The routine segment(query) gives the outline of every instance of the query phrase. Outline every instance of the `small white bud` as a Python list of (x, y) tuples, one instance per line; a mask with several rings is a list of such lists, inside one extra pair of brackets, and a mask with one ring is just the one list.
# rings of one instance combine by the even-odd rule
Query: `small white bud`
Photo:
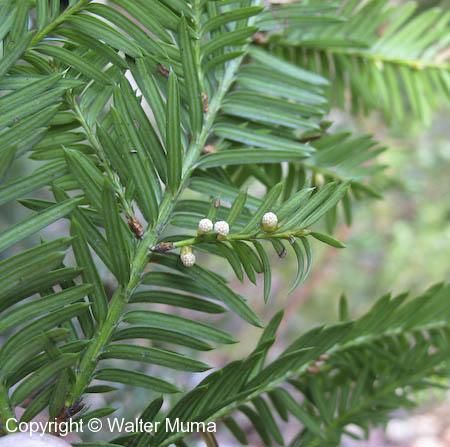
[(225, 221), (217, 221), (214, 225), (214, 231), (220, 236), (227, 236), (229, 233), (229, 224)]
[(182, 247), (180, 255), (180, 257), (182, 264), (186, 267), (191, 267), (195, 264), (196, 260), (196, 258), (193, 252), (191, 247)]
[(268, 212), (263, 215), (261, 222), (261, 225), (264, 231), (270, 232), (276, 230), (278, 226), (278, 218), (276, 214), (272, 212)]
[(196, 260), (196, 256), (192, 253), (188, 253), (180, 256), (182, 262), (185, 267), (191, 267), (195, 264)]
[(200, 220), (198, 224), (198, 234), (205, 234), (213, 230), (213, 224), (211, 220), (207, 218), (204, 218)]

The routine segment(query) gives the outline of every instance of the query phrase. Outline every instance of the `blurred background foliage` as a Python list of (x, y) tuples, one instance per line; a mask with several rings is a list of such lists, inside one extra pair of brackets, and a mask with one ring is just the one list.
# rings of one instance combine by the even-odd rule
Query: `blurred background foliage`
[[(315, 270), (312, 276), (318, 287), (312, 287), (303, 305), (301, 314), (305, 324), (336, 318), (336, 305), (339, 294), (344, 291), (350, 300), (353, 314), (359, 314), (366, 309), (374, 297), (390, 291), (395, 293), (404, 290), (419, 291), (434, 282), (450, 277), (449, 255), (450, 251), (450, 147), (448, 123), (449, 115), (444, 110), (437, 114), (431, 128), (423, 129), (419, 124), (410, 123), (403, 128), (388, 129), (375, 117), (348, 123), (357, 130), (372, 133), (389, 148), (381, 156), (382, 161), (387, 167), (387, 179), (380, 179), (380, 188), (383, 192), (384, 199), (360, 203), (356, 208), (352, 228), (340, 228), (348, 248), (343, 251), (329, 250), (317, 244)], [(329, 298), (334, 295), (333, 306)]]

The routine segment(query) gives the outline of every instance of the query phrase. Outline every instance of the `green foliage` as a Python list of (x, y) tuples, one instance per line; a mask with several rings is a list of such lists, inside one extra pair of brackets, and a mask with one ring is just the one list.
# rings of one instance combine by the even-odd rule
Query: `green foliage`
[[(184, 420), (193, 421), (223, 420), (240, 443), (243, 435), (233, 418), (240, 411), (245, 413), (253, 423), (264, 444), (284, 445), (276, 421), (292, 417), (299, 420), (303, 428), (291, 445), (312, 446), (339, 445), (340, 438), (349, 424), (356, 424), (366, 432), (370, 425), (384, 422), (393, 409), (413, 406), (414, 392), (441, 384), (424, 379), (428, 376), (439, 377), (448, 375), (446, 360), (449, 348), (448, 309), (449, 287), (441, 284), (433, 287), (419, 297), (408, 300), (406, 294), (394, 297), (388, 295), (379, 299), (369, 311), (359, 319), (311, 330), (297, 339), (274, 361), (263, 364), (282, 316), (278, 313), (268, 325), (253, 353), (247, 358), (214, 372), (189, 393), (166, 416), (174, 419), (182, 408)], [(163, 431), (157, 434), (153, 445), (168, 445), (183, 436)]]
[[(231, 288), (224, 277), (201, 263), (193, 265), (173, 252), (179, 249), (193, 259), (192, 249), (225, 260), (240, 281), (263, 278), (265, 303), (270, 297), (271, 281), (270, 250), (295, 257), (298, 268), (291, 289), (303, 282), (313, 265), (310, 239), (340, 248), (345, 246), (331, 234), (341, 214), (349, 225), (353, 201), (381, 196), (372, 183), (383, 167), (377, 159), (383, 148), (369, 136), (330, 131), (328, 90), (343, 96), (349, 86), (356, 106), (373, 107), (373, 85), (385, 87), (381, 108), (400, 118), (404, 108), (401, 83), (405, 85), (408, 104), (427, 119), (435, 101), (420, 90), (448, 94), (448, 66), (439, 60), (449, 17), (430, 11), (410, 18), (411, 5), (400, 9), (380, 38), (374, 37), (390, 11), (384, 1), (369, 0), (359, 10), (351, 0), (340, 5), (311, 1), (271, 7), (255, 1), (114, 0), (105, 5), (84, 0), (72, 0), (66, 8), (58, 0), (4, 1), (0, 1), (0, 205), (17, 202), (30, 210), (30, 215), (0, 232), (0, 331), (6, 340), (0, 350), (0, 422), (4, 423), (25, 400), (31, 400), (21, 420), (30, 420), (48, 407), (52, 419), (73, 410), (88, 392), (114, 392), (113, 385), (92, 385), (93, 380), (143, 388), (156, 395), (141, 417), (145, 420), (155, 420), (162, 404), (159, 394), (178, 394), (176, 402), (168, 399), (168, 417), (191, 421), (223, 421), (241, 443), (246, 438), (233, 413), (240, 410), (255, 427), (265, 445), (284, 444), (278, 420), (293, 415), (303, 426), (293, 445), (336, 445), (350, 422), (364, 428), (383, 421), (392, 409), (410, 404), (409, 395), (427, 384), (426, 378), (446, 374), (449, 287), (437, 286), (420, 297), (405, 303), (405, 297), (382, 298), (366, 316), (350, 322), (343, 300), (340, 313), (345, 322), (304, 333), (278, 359), (266, 364), (267, 353), (274, 341), (281, 313), (267, 325), (253, 354), (209, 374), (199, 386), (189, 392), (160, 377), (168, 370), (203, 372), (211, 367), (195, 358), (195, 351), (207, 351), (239, 341), (214, 322), (205, 323), (201, 316), (228, 313), (251, 325), (265, 327), (250, 302)], [(39, 243), (24, 251), (10, 249), (65, 217), (69, 236)], [(151, 440), (137, 433), (110, 445), (168, 445), (185, 435), (160, 432)], [(27, 157), (38, 165), (32, 173), (19, 178), (12, 176), (12, 165)], [(198, 231), (199, 220), (207, 218), (218, 223), (214, 231)], [(104, 417), (114, 412), (110, 407), (94, 409), (81, 417)], [(270, 211), (278, 219), (271, 228), (263, 223)], [(331, 76), (323, 54), (335, 59)], [(46, 190), (46, 199), (27, 196)], [(436, 25), (430, 36), (418, 32)], [(144, 369), (144, 363), (165, 369)], [(297, 393), (287, 393), (288, 383)], [(354, 58), (368, 61), (363, 67)]]
[[(367, 113), (374, 109), (380, 110), (389, 121), (408, 121), (413, 115), (429, 125), (434, 107), (446, 105), (450, 97), (450, 65), (448, 61), (448, 38), (450, 19), (450, 12), (437, 7), (418, 11), (417, 4), (411, 1), (393, 4), (387, 0), (372, 0), (366, 1), (346, 0), (339, 3), (315, 2), (306, 5), (294, 3), (267, 13), (261, 17), (261, 28), (269, 33), (264, 42), (275, 54), (283, 55), (286, 59), (323, 74), (333, 81), (333, 88), (329, 91), (334, 103), (342, 107), (347, 105), (346, 91), (351, 92), (350, 107), (354, 113)], [(284, 18), (282, 32), (273, 17)]]

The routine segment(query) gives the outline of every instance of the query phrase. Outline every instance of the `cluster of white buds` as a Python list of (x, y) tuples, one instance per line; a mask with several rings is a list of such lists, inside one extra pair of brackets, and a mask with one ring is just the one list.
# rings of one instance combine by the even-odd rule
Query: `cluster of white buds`
[(213, 223), (210, 219), (206, 218), (204, 218), (200, 220), (198, 224), (198, 233), (199, 235), (208, 233), (212, 231), (213, 229)]
[[(198, 222), (197, 233), (199, 236), (204, 235), (213, 231), (217, 234), (217, 238), (221, 240), (225, 239), (230, 233), (230, 227), (227, 221), (222, 220), (218, 221), (213, 224), (212, 220), (208, 218), (203, 218)], [(277, 230), (278, 226), (278, 218), (276, 214), (272, 212), (267, 212), (262, 216), (261, 223), (262, 229), (267, 232), (273, 232)], [(191, 246), (186, 246), (181, 248), (180, 259), (184, 266), (191, 267), (196, 263), (196, 259)]]
[(192, 250), (192, 247), (188, 246), (186, 246), (181, 248), (180, 258), (182, 263), (185, 267), (191, 267), (195, 265), (196, 259), (195, 255)]
[(218, 235), (220, 237), (224, 237), (228, 236), (230, 230), (229, 225), (226, 221), (217, 221), (214, 225), (214, 230)]
[[(197, 229), (197, 233), (199, 236), (207, 234), (213, 231), (217, 234), (217, 239), (223, 239), (227, 237), (230, 231), (229, 224), (225, 221), (218, 221), (214, 223), (208, 218), (204, 218), (199, 221)], [(192, 250), (192, 246), (187, 246), (181, 248), (180, 258), (182, 263), (185, 267), (191, 267), (196, 263), (196, 258)]]
[(199, 221), (197, 231), (198, 235), (206, 234), (214, 230), (215, 234), (216, 232), (219, 237), (225, 237), (229, 234), (230, 230), (229, 225), (226, 221), (221, 220), (214, 223), (208, 218), (204, 218)]
[(268, 232), (272, 232), (277, 230), (278, 226), (278, 218), (276, 214), (272, 212), (268, 212), (263, 215), (261, 222), (261, 226), (264, 231)]

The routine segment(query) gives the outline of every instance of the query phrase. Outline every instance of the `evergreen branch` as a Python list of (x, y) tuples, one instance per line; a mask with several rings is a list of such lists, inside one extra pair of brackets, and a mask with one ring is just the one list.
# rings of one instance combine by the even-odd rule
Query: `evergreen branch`
[(197, 139), (189, 147), (185, 161), (183, 179), (174, 197), (167, 189), (161, 203), (159, 216), (154, 229), (148, 227), (136, 250), (136, 254), (132, 262), (131, 276), (128, 284), (124, 289), (118, 288), (111, 301), (106, 319), (95, 336), (90, 342), (82, 357), (72, 392), (66, 402), (66, 407), (70, 407), (80, 398), (91, 381), (102, 351), (109, 342), (113, 333), (123, 314), (125, 307), (136, 288), (140, 283), (142, 274), (148, 262), (148, 248), (154, 246), (167, 225), (178, 200), (188, 181), (194, 164), (206, 142), (224, 97), (234, 81), (236, 72), (243, 58), (231, 62), (225, 71), (223, 79), (216, 93), (211, 102), (209, 110), (205, 118), (202, 130)]
[[(416, 345), (417, 352), (428, 353), (430, 344), (422, 335), (449, 329), (448, 311), (438, 312), (446, 306), (449, 298), (450, 286), (441, 284), (433, 287), (423, 295), (403, 304), (406, 294), (390, 299), (386, 297), (381, 298), (366, 315), (357, 320), (323, 328), (314, 329), (300, 337), (276, 360), (243, 384), (241, 388), (233, 391), (227, 404), (196, 414), (195, 410), (207, 396), (201, 392), (194, 402), (186, 403), (187, 414), (191, 414), (194, 420), (201, 420), (205, 422), (216, 422), (230, 415), (244, 405), (265, 394), (273, 391), (287, 383), (295, 380), (295, 384), (300, 384), (304, 380), (315, 380), (315, 375), (319, 373), (334, 393), (340, 385), (337, 370), (341, 369), (345, 380), (353, 380), (348, 370), (351, 366), (348, 355), (353, 352), (372, 352), (378, 342), (387, 341), (389, 345), (398, 349), (404, 349), (401, 341), (407, 336), (416, 337), (425, 342), (424, 349)], [(344, 426), (352, 416), (387, 394), (400, 386), (405, 387), (432, 374), (437, 366), (446, 360), (448, 355), (448, 342), (442, 342), (436, 354), (429, 354), (436, 357), (432, 361), (413, 356), (417, 361), (419, 369), (413, 374), (402, 363), (403, 359), (394, 355), (389, 359), (389, 368), (399, 376), (394, 380), (385, 372), (380, 372), (380, 380), (385, 376), (387, 382), (373, 393), (368, 395), (366, 401), (362, 397), (355, 403), (356, 407), (352, 407), (338, 418), (333, 419), (328, 429), (333, 432), (333, 428)], [(160, 447), (167, 446), (187, 435), (182, 433), (169, 434), (161, 440)], [(318, 371), (311, 373), (311, 367), (318, 359), (326, 357), (325, 365)], [(425, 302), (429, 307), (414, 325), (417, 314), (415, 309), (424, 307)], [(384, 312), (388, 306), (391, 310), (390, 318), (386, 319)], [(213, 388), (214, 381), (210, 378), (209, 387)], [(378, 358), (369, 357), (374, 364)], [(219, 371), (216, 376), (219, 381), (221, 376)], [(413, 346), (419, 342), (411, 341)], [(403, 370), (405, 374), (397, 374)], [(258, 346), (253, 354), (258, 352)], [(325, 442), (325, 436), (320, 441)]]
[[(201, 351), (237, 341), (230, 334), (195, 317), (133, 306), (156, 303), (213, 315), (229, 311), (256, 327), (264, 326), (250, 304), (217, 273), (197, 264), (193, 248), (225, 259), (239, 279), (257, 283), (257, 273), (264, 276), (264, 301), (271, 296), (271, 267), (266, 247), (271, 245), (281, 258), (290, 247), (298, 264), (293, 289), (306, 277), (312, 264), (310, 237), (338, 248), (344, 244), (311, 228), (325, 217), (330, 233), (336, 221), (337, 206), (343, 206), (347, 222), (351, 222), (351, 199), (376, 194), (367, 183), (383, 168), (374, 161), (383, 149), (369, 135), (353, 138), (347, 133), (329, 134), (327, 89), (331, 83), (317, 72), (321, 70), (334, 81), (330, 92), (344, 94), (346, 87), (359, 94), (354, 104), (371, 105), (370, 86), (377, 85), (387, 105), (394, 101), (398, 113), (403, 86), (414, 108), (426, 116), (430, 103), (418, 87), (439, 81), (446, 87), (448, 66), (439, 52), (447, 36), (444, 26), (448, 17), (435, 11), (411, 17), (411, 5), (398, 12), (399, 35), (391, 41), (393, 30), (377, 29), (387, 18), (386, 0), (369, 0), (354, 10), (355, 2), (345, 0), (341, 6), (312, 1), (260, 7), (259, 1), (206, 2), (202, 0), (116, 0), (107, 4), (75, 0), (61, 13), (58, 2), (37, 1), (28, 5), (0, 4), (2, 53), (0, 68), (0, 177), (9, 172), (14, 159), (28, 152), (31, 159), (48, 162), (31, 174), (6, 181), (0, 188), (1, 204), (16, 200), (33, 211), (32, 216), (0, 233), (0, 248), (5, 250), (61, 218), (70, 220), (70, 237), (45, 242), (0, 261), (0, 333), (15, 329), (0, 349), (0, 418), (3, 423), (14, 415), (14, 407), (31, 398), (22, 420), (30, 420), (48, 406), (50, 420), (61, 420), (82, 406), (81, 400), (94, 379), (146, 388), (159, 393), (180, 393), (177, 387), (156, 375), (102, 366), (105, 359), (146, 363), (180, 371), (200, 372), (210, 368), (205, 363), (165, 348), (166, 343)], [(240, 410), (249, 418), (265, 444), (284, 441), (263, 395), (283, 390), (279, 414), (292, 413), (305, 426), (295, 442), (309, 446), (339, 439), (348, 422), (363, 426), (408, 403), (406, 398), (393, 395), (394, 386), (421, 389), (424, 377), (446, 373), (441, 367), (449, 345), (447, 287), (436, 287), (405, 305), (405, 296), (383, 298), (362, 318), (312, 330), (295, 341), (279, 358), (264, 366), (282, 317), (280, 313), (266, 326), (254, 353), (213, 373), (171, 408), (168, 417), (207, 422), (225, 418), (231, 422), (233, 411)], [(92, 249), (118, 283), (110, 301)], [(43, 186), (51, 189), (55, 201), (21, 198)], [(151, 441), (162, 447), (186, 435), (160, 432)], [(266, 189), (260, 198), (241, 190), (256, 178)], [(142, 414), (143, 420), (156, 418), (163, 399), (155, 399)], [(354, 401), (335, 406), (346, 387), (361, 391)], [(300, 391), (305, 402), (286, 399), (286, 383)], [(133, 445), (148, 443), (145, 434), (130, 434)], [(72, 247), (75, 268), (67, 267), (63, 258)], [(150, 339), (155, 346), (140, 346), (123, 340)], [(182, 236), (171, 236), (170, 225), (183, 229)], [(419, 31), (435, 26), (432, 35), (419, 36)], [(206, 443), (218, 444), (214, 436), (204, 436)], [(347, 320), (345, 300), (341, 307), (342, 320)], [(188, 189), (201, 194), (189, 200)], [(159, 266), (146, 272), (149, 261)], [(110, 414), (111, 409), (98, 409), (99, 414)], [(148, 224), (139, 223), (139, 211)], [(180, 248), (180, 255), (165, 252)]]
[[(238, 233), (234, 234), (232, 233), (226, 236), (222, 241), (245, 241), (266, 240), (275, 239), (292, 240), (292, 238), (307, 236), (311, 233), (309, 230), (301, 229), (294, 231), (288, 231), (280, 233), (269, 233), (259, 232), (243, 234)], [(162, 242), (160, 246), (163, 247), (170, 244), (172, 249), (195, 245), (203, 243), (213, 243), (218, 241), (217, 236), (215, 235), (203, 235), (195, 237), (181, 240), (172, 243), (168, 242)], [(161, 252), (159, 244), (153, 248), (152, 251)]]
[[(333, 11), (334, 19), (319, 25), (312, 21), (305, 26), (301, 33), (287, 21), (280, 29), (270, 29), (268, 37), (261, 44), (299, 64), (317, 69), (334, 81), (335, 87), (329, 94), (340, 107), (347, 106), (342, 89), (350, 90), (352, 111), (366, 113), (373, 109), (381, 109), (387, 118), (401, 121), (410, 117), (409, 111), (426, 123), (430, 122), (432, 109), (441, 104), (443, 99), (448, 97), (448, 78), (450, 67), (445, 49), (449, 38), (448, 27), (450, 16), (447, 12), (438, 8), (431, 8), (417, 13), (417, 3), (411, 2), (394, 7), (386, 1), (370, 0), (355, 8), (351, 2), (343, 1), (341, 7)], [(297, 4), (278, 8), (278, 12), (290, 11), (295, 24), (295, 13), (302, 17), (311, 17), (307, 7)], [(370, 16), (374, 18), (370, 24), (365, 19)], [(315, 64), (318, 59), (324, 63)]]
[(31, 45), (34, 46), (39, 43), (44, 39), (51, 34), (62, 24), (66, 21), (72, 16), (78, 13), (83, 10), (83, 8), (89, 4), (91, 0), (78, 0), (78, 2), (70, 6), (66, 9), (54, 19), (51, 23), (47, 24), (44, 28), (36, 33), (33, 37), (31, 41)]
[(316, 45), (309, 46), (307, 42), (302, 42), (301, 47), (308, 51), (315, 51), (326, 52), (331, 55), (341, 55), (353, 57), (353, 56), (373, 64), (382, 69), (383, 64), (403, 65), (413, 70), (422, 71), (420, 70), (434, 69), (442, 71), (450, 71), (450, 64), (445, 62), (438, 62), (421, 58), (406, 58), (394, 57), (381, 53), (374, 52), (362, 49), (345, 47), (341, 48), (328, 48), (324, 46)]
[(113, 185), (123, 207), (128, 216), (133, 216), (132, 206), (126, 198), (120, 186), (116, 176), (107, 160), (107, 157), (93, 129), (87, 122), (76, 100), (76, 98), (71, 95), (69, 97), (69, 102), (75, 114), (86, 134), (89, 142), (95, 150), (98, 157), (112, 185)]

